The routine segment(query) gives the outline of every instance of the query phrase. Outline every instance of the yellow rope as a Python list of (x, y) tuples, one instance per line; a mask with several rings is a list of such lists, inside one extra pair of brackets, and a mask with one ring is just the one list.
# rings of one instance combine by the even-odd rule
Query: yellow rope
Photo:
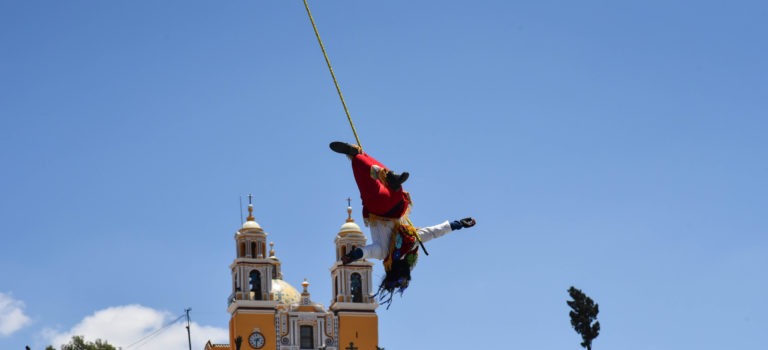
[[(329, 70), (336, 88), (344, 109), (358, 145), (362, 152), (362, 146), (357, 134), (350, 115), (339, 86), (323, 44), (318, 31), (307, 2), (307, 0), (303, 0), (307, 13), (312, 25)], [(426, 255), (430, 255), (427, 252), (419, 235), (416, 232), (416, 237)], [(405, 217), (411, 227), (413, 225), (409, 218)]]
[[(419, 244), (426, 255), (428, 256), (429, 254), (424, 245), (418, 232), (414, 232), (415, 234), (415, 236)], [(407, 216), (406, 219), (409, 225), (412, 226), (413, 226), (412, 222), (411, 221)]]
[(347, 107), (343, 97), (336, 78), (325, 50), (321, 39), (312, 16), (306, 0), (303, 0), (306, 10), (313, 27), (315, 33), (323, 54), (331, 75), (344, 109), (357, 142), (362, 151), (362, 147), (354, 126)]

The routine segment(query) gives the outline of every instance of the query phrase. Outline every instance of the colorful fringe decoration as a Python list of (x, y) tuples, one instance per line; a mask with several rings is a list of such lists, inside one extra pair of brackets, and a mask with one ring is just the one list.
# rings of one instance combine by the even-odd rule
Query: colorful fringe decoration
[(393, 260), (405, 260), (412, 269), (418, 259), (417, 239), (416, 241), (417, 229), (410, 225), (397, 223), (393, 231), (389, 246), (389, 251), (387, 256), (383, 263), (386, 271), (391, 271)]
[(402, 293), (408, 286), (411, 279), (410, 273), (418, 260), (417, 229), (411, 225), (396, 223), (394, 227), (387, 257), (383, 262), (386, 274), (380, 285), (378, 290), (374, 297), (379, 297), (380, 304), (390, 306), (392, 299), (395, 293)]

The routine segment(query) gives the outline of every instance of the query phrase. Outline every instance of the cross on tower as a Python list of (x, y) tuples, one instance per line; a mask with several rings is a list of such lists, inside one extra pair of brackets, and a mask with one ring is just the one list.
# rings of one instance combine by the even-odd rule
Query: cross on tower
[(349, 350), (358, 350), (358, 347), (355, 347), (353, 342), (350, 342), (350, 346), (344, 349)]
[(348, 206), (352, 207), (351, 206), (351, 198), (348, 197), (347, 199), (348, 203)]
[(252, 194), (248, 194), (249, 203), (248, 207), (248, 211), (249, 215), (247, 219), (249, 221), (253, 221), (255, 220), (252, 214), (253, 213), (253, 209), (252, 200), (253, 196)]

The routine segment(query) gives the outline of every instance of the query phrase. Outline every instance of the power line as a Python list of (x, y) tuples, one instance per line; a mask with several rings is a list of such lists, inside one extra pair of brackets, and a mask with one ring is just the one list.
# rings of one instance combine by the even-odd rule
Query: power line
[(182, 314), (172, 321), (167, 323), (160, 328), (147, 335), (143, 337), (137, 341), (129, 345), (124, 348), (126, 350), (130, 348), (136, 344), (136, 349), (146, 344), (150, 340), (175, 323), (186, 315)]
[(136, 348), (143, 346), (149, 340), (170, 326), (182, 319), (187, 314), (182, 314), (175, 319), (167, 323), (158, 329), (123, 348), (125, 350), (126, 350), (136, 345)]

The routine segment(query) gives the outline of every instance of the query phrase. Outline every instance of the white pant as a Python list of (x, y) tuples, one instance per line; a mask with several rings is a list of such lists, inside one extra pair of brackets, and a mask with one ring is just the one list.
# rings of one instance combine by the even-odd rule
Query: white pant
[[(393, 235), (394, 222), (382, 220), (370, 224), (370, 228), (372, 237), (372, 243), (361, 248), (363, 252), (363, 258), (372, 258), (384, 260), (387, 256), (392, 233)], [(418, 229), (418, 233), (423, 243), (436, 238), (440, 237), (452, 231), (449, 221), (433, 226)]]

